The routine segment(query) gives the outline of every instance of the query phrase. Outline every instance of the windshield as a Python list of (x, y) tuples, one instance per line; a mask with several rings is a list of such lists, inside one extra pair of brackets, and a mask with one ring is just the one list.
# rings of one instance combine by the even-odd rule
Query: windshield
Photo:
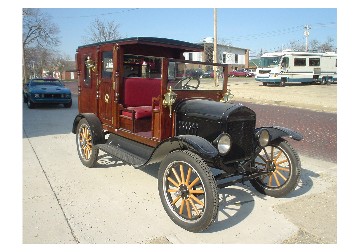
[(195, 62), (185, 61), (180, 62), (170, 61), (168, 69), (168, 86), (171, 86), (173, 90), (223, 90), (224, 80), (224, 67), (218, 64), (216, 66), (210, 63)]
[(281, 57), (282, 56), (279, 56), (275, 57), (261, 57), (260, 67), (261, 66), (263, 68), (269, 68), (277, 66), (279, 64)]
[(45, 80), (38, 79), (40, 80), (32, 80), (31, 82), (31, 86), (45, 85), (58, 86), (63, 86), (63, 84), (58, 80), (51, 80), (43, 79)]

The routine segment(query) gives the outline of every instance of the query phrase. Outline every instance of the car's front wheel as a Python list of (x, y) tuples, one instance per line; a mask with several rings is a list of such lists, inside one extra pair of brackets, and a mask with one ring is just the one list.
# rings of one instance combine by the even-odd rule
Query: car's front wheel
[(66, 108), (70, 108), (72, 105), (72, 101), (68, 102), (70, 103), (64, 103), (64, 107)]
[(30, 109), (34, 108), (34, 104), (28, 97), (27, 100), (27, 105), (29, 109)]
[(204, 230), (210, 226), (212, 222), (216, 219), (218, 211), (219, 200), (217, 186), (215, 179), (209, 168), (203, 160), (197, 155), (189, 151), (174, 151), (167, 156), (161, 163), (158, 176), (158, 188), (162, 204), (169, 217), (178, 225), (184, 229), (193, 232), (199, 232)]
[(295, 150), (283, 139), (277, 139), (267, 146), (260, 152), (255, 160), (255, 167), (260, 171), (270, 170), (268, 173), (250, 181), (254, 188), (261, 193), (274, 197), (282, 197), (286, 195), (296, 188), (297, 185), (300, 178), (301, 166), (300, 160)]

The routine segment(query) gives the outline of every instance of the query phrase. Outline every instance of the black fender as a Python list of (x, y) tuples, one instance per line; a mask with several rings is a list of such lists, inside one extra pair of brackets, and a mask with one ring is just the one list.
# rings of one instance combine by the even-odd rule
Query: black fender
[(85, 118), (89, 124), (93, 138), (93, 141), (94, 145), (99, 144), (104, 144), (105, 142), (105, 137), (101, 122), (100, 120), (95, 114), (91, 113), (81, 113), (76, 116), (73, 123), (72, 133), (76, 134), (77, 128), (79, 123), (81, 119)]
[(270, 135), (270, 142), (279, 138), (284, 137), (288, 137), (295, 140), (299, 141), (303, 139), (303, 137), (300, 133), (290, 129), (283, 127), (278, 126), (274, 126), (270, 127), (265, 127), (257, 128), (255, 131), (255, 133), (261, 129), (267, 129)]
[(189, 150), (195, 153), (201, 157), (205, 162), (210, 163), (215, 163), (219, 154), (218, 150), (210, 142), (203, 138), (198, 136), (192, 135), (179, 135), (181, 136), (176, 136), (166, 140), (161, 143), (154, 151), (150, 159), (146, 164), (150, 164), (160, 162), (164, 159), (166, 155), (175, 150)]

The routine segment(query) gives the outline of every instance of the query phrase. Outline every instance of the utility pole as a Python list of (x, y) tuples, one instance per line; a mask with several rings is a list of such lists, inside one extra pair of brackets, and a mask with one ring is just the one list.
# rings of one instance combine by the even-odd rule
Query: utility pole
[[(213, 56), (213, 63), (217, 63), (217, 57), (218, 59), (217, 52), (217, 11), (215, 7), (214, 9), (214, 38), (213, 42), (214, 44), (213, 49), (214, 47)], [(218, 66), (214, 67), (214, 74), (215, 82), (215, 86), (218, 86), (218, 67), (216, 67)]]
[(308, 52), (308, 37), (310, 33), (309, 30), (310, 32), (311, 27), (309, 25), (305, 25), (304, 27), (305, 31), (304, 29), (304, 34), (306, 41), (306, 47), (305, 51)]

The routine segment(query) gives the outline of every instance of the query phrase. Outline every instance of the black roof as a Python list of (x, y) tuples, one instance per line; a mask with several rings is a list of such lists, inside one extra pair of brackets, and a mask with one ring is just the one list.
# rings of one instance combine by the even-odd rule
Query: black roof
[(202, 51), (203, 49), (203, 45), (177, 40), (164, 38), (152, 37), (129, 37), (131, 38), (126, 38), (114, 40), (95, 43), (81, 46), (78, 47), (80, 48), (94, 46), (95, 46), (112, 43), (118, 43), (119, 45), (134, 44), (150, 44), (160, 46), (165, 46), (184, 49), (188, 51)]

